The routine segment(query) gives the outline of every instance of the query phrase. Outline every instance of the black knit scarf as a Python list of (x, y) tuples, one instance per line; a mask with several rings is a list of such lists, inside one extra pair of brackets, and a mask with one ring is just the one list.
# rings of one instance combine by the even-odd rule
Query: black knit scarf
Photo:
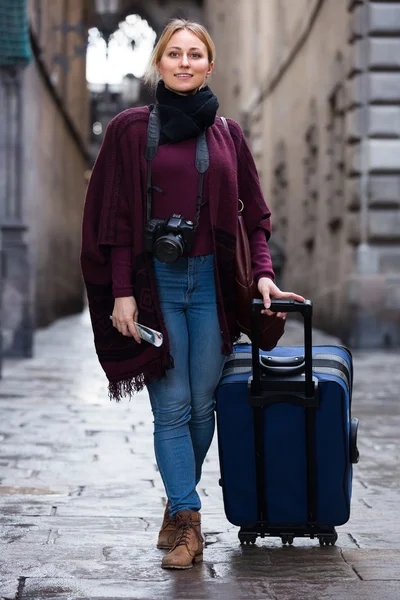
[(156, 98), (158, 105), (161, 123), (160, 144), (171, 143), (176, 143), (186, 139), (198, 136), (201, 131), (213, 125), (219, 105), (216, 95), (206, 86), (193, 95), (180, 95), (166, 88), (164, 82), (161, 80), (158, 85), (156, 93)]

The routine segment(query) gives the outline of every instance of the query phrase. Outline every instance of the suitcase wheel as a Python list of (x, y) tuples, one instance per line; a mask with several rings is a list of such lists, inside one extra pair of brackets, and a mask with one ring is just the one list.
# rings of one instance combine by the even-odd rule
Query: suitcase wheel
[(257, 536), (256, 534), (242, 533), (239, 532), (238, 535), (241, 545), (245, 545), (254, 544), (256, 543)]
[(290, 535), (283, 535), (282, 537), (281, 535), (282, 544), (284, 545), (289, 544), (287, 545), (292, 545), (294, 540), (294, 536)]
[(330, 534), (320, 535), (317, 536), (319, 540), (320, 546), (330, 546), (328, 545), (334, 546), (338, 538), (338, 534), (335, 532), (334, 534)]

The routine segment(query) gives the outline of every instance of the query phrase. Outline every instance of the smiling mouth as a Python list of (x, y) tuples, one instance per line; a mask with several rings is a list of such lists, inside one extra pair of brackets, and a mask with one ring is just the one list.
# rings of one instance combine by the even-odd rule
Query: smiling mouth
[(190, 74), (176, 74), (175, 76), (179, 78), (189, 78), (193, 76)]

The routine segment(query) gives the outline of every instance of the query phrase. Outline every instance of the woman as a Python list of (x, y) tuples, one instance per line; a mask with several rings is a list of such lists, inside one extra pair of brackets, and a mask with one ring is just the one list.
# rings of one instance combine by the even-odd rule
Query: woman
[[(200, 523), (200, 500), (196, 490), (204, 460), (214, 434), (214, 391), (220, 377), (225, 357), (232, 352), (232, 344), (241, 335), (236, 326), (234, 272), (238, 198), (244, 202), (243, 216), (249, 236), (255, 275), (267, 312), (271, 297), (305, 300), (296, 294), (281, 292), (276, 285), (267, 243), (270, 233), (270, 213), (264, 201), (256, 169), (247, 142), (239, 125), (229, 119), (229, 131), (217, 116), (218, 100), (206, 84), (214, 68), (214, 45), (205, 27), (182, 19), (168, 23), (153, 53), (147, 79), (157, 79), (156, 106), (129, 109), (116, 116), (109, 125), (91, 177), (86, 200), (83, 227), (82, 262), (98, 356), (109, 380), (110, 397), (117, 399), (147, 386), (154, 418), (155, 455), (168, 499), (157, 547), (170, 549), (161, 562), (164, 568), (186, 569), (202, 559), (203, 545)], [(164, 343), (159, 348), (141, 341), (134, 323), (138, 322), (163, 333)], [(175, 226), (167, 232), (166, 222)]]

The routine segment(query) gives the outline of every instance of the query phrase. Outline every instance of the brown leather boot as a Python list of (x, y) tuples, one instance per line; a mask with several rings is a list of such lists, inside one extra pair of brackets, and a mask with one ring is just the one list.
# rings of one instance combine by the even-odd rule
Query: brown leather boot
[(203, 560), (203, 554), (204, 540), (201, 531), (201, 518), (199, 512), (192, 512), (188, 510), (181, 510), (176, 515), (176, 540), (174, 545), (170, 551), (163, 557), (162, 564), (162, 568), (179, 569), (188, 569), (192, 568), (194, 562), (199, 562)]
[(168, 501), (165, 509), (163, 521), (158, 537), (157, 548), (164, 549), (169, 549), (173, 547), (175, 542), (176, 536), (176, 521), (175, 517), (170, 517), (169, 512), (170, 503)]

